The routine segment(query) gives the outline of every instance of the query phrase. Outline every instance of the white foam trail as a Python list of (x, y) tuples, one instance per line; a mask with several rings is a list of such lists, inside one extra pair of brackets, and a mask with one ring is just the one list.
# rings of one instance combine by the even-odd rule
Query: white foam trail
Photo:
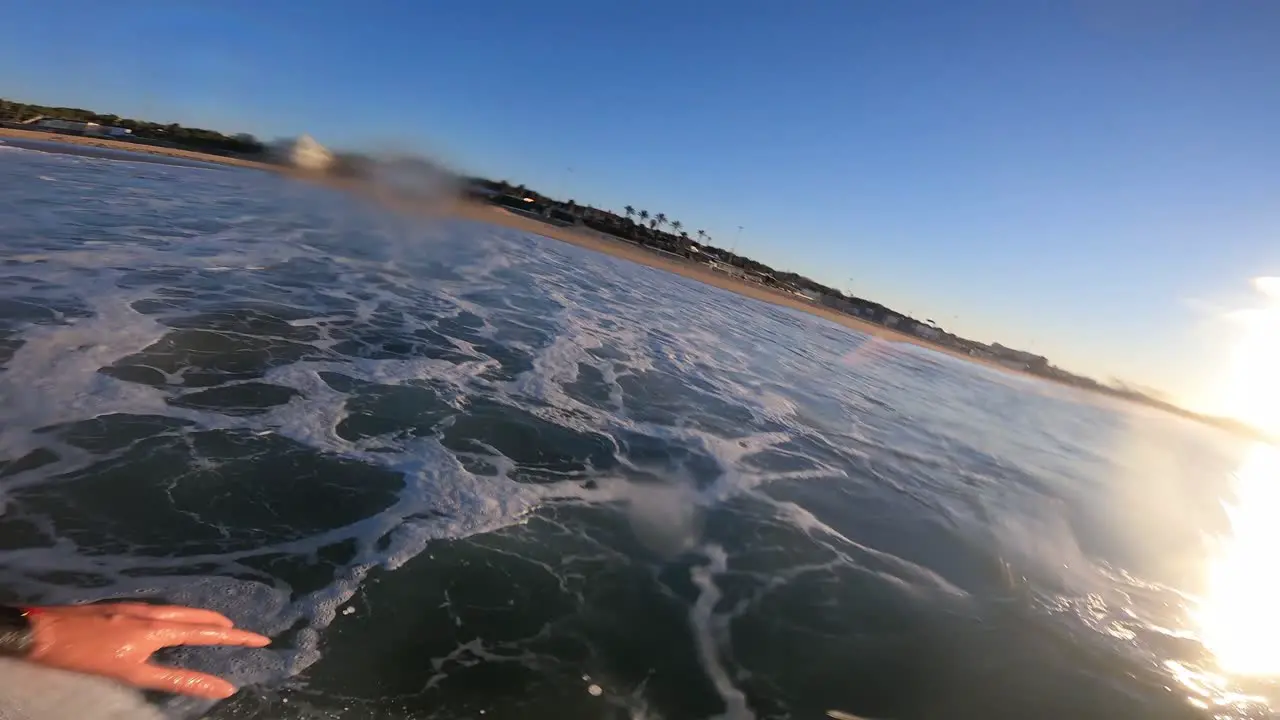
[[(89, 196), (116, 223), (104, 237), (21, 245), (3, 271), (43, 281), (61, 296), (82, 299), (93, 316), (21, 328), (22, 345), (0, 376), (0, 457), (7, 459), (58, 440), (35, 429), (116, 413), (161, 415), (190, 422), (193, 431), (223, 430), (284, 436), (320, 453), (352, 459), (399, 473), (405, 480), (392, 506), (358, 522), (269, 547), (173, 559), (91, 555), (70, 544), (0, 552), (0, 564), (12, 569), (95, 573), (108, 584), (88, 591), (47, 583), (37, 589), (75, 600), (142, 592), (223, 608), (269, 632), (306, 624), (293, 655), (252, 655), (230, 671), (242, 682), (272, 681), (298, 671), (319, 657), (319, 634), (375, 567), (401, 567), (435, 540), (486, 532), (518, 523), (545, 502), (612, 504), (625, 512), (637, 537), (664, 558), (698, 550), (709, 563), (690, 572), (699, 594), (688, 615), (703, 667), (724, 701), (728, 720), (754, 717), (730, 670), (728, 619), (751, 601), (717, 615), (728, 551), (701, 543), (701, 517), (744, 501), (776, 511), (766, 521), (804, 532), (834, 557), (760, 576), (762, 592), (806, 573), (867, 566), (889, 582), (945, 597), (967, 594), (936, 572), (859, 543), (799, 505), (768, 497), (768, 485), (816, 480), (866, 489), (841, 458), (885, 459), (927, 469), (911, 482), (955, 485), (962, 469), (948, 459), (978, 452), (1031, 467), (1052, 466), (1073, 449), (1011, 446), (1002, 434), (972, 430), (1008, 426), (1008, 419), (963, 395), (983, 391), (993, 406), (1022, 400), (1007, 383), (967, 382), (961, 390), (938, 385), (937, 374), (911, 372), (915, 349), (889, 351), (841, 328), (707, 288), (658, 271), (500, 228), (446, 221), (426, 231), (411, 223), (357, 212), (279, 180), (139, 164), (138, 170), (158, 175), (137, 187), (106, 182), (120, 165), (28, 151), (33, 157), (7, 156), (5, 165), (53, 167), (48, 176)], [(252, 299), (219, 294), (221, 286), (278, 291), (271, 275), (294, 261), (326, 278), (280, 302), (315, 315), (287, 321), (292, 328), (314, 330), (310, 358), (273, 367), (260, 380), (298, 392), (288, 403), (245, 417), (167, 404), (186, 388), (121, 382), (97, 370), (148, 346), (169, 330), (163, 323), (203, 310), (199, 303), (150, 316), (135, 312), (132, 303), (179, 298), (188, 277), (218, 278), (210, 305)], [(634, 434), (691, 461), (618, 456), (619, 469), (590, 479), (537, 486), (512, 481), (513, 461), (493, 454), (496, 477), (473, 476), (438, 439), (393, 432), (353, 442), (337, 434), (354, 396), (322, 381), (324, 371), (388, 386), (430, 383), (460, 407), (475, 399), (499, 403), (566, 427), (618, 438)], [(136, 578), (125, 572), (211, 562), (226, 570), (267, 551), (306, 557), (331, 544), (351, 541), (355, 554), (326, 585), (302, 597), (251, 580)], [(465, 313), (476, 329), (446, 339), (472, 360), (416, 357), (336, 358), (342, 330), (389, 323), (405, 336)], [(19, 204), (5, 222), (29, 236), (64, 228), (59, 211), (36, 218), (38, 203)], [(4, 479), (8, 488), (39, 482), (97, 459), (58, 444), (64, 463)], [(482, 350), (489, 343), (528, 356), (518, 373)], [(123, 268), (173, 273), (177, 279), (121, 283)], [(752, 461), (769, 454), (798, 463), (765, 467)], [(174, 182), (199, 175), (180, 193), (169, 192)], [(711, 423), (722, 409), (734, 415), (732, 423)], [(1008, 539), (1018, 543), (1027, 530), (1011, 526)], [(452, 241), (459, 257), (433, 251)], [(594, 381), (594, 396), (573, 386)]]
[(47, 440), (36, 441), (22, 428), (33, 429), (118, 412), (168, 414), (163, 398), (153, 388), (116, 379), (98, 372), (101, 368), (143, 348), (162, 337), (167, 329), (131, 309), (129, 296), (102, 296), (96, 304), (94, 317), (71, 320), (68, 326), (33, 326), (22, 335), (24, 342), (0, 374), (0, 426), (9, 430), (0, 434), (0, 456), (19, 457)]
[(748, 705), (745, 695), (735, 686), (725, 667), (721, 654), (727, 650), (727, 630), (715, 614), (715, 608), (721, 597), (721, 593), (715, 582), (715, 576), (727, 570), (727, 553), (718, 545), (704, 545), (701, 550), (708, 560), (710, 565), (691, 568), (691, 581), (699, 588), (700, 593), (689, 614), (690, 623), (697, 647), (701, 664), (726, 706), (726, 711), (721, 717), (727, 720), (754, 720), (755, 715)]

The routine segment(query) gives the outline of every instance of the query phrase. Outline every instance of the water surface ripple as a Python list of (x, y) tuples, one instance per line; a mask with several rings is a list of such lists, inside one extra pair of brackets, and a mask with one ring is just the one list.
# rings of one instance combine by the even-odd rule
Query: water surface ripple
[(0, 147), (0, 594), (9, 601), (60, 602), (137, 596), (212, 607), (277, 640), (271, 649), (175, 651), (169, 659), (222, 672), (248, 688), (221, 706), (157, 697), (173, 717), (264, 718), (821, 718), (831, 709), (873, 718), (1268, 718), (1269, 683), (1219, 678), (1190, 618), (1216, 538), (1231, 530), (1223, 509), (1248, 443), (1180, 420), (866, 337), (841, 326), (553, 241), (491, 226), (393, 217), (331, 192), (256, 173), (125, 162)]

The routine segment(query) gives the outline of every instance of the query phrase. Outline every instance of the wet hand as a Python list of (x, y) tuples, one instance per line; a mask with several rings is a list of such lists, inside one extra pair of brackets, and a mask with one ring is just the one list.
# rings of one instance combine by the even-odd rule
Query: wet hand
[(219, 645), (263, 647), (271, 641), (267, 637), (235, 628), (231, 620), (214, 611), (174, 606), (161, 606), (127, 602), (76, 606), (56, 606), (32, 608), (27, 612), (34, 638), (28, 661), (56, 668), (108, 677), (136, 687), (215, 699), (227, 698), (236, 692), (236, 687), (224, 679), (208, 674), (147, 662), (154, 652), (163, 647), (183, 645)]

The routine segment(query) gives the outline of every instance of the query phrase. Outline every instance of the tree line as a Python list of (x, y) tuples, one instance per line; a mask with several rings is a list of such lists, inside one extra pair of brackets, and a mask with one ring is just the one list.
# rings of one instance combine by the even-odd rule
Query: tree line
[(536, 209), (550, 208), (565, 211), (578, 218), (587, 227), (626, 239), (641, 245), (701, 261), (709, 259), (753, 274), (765, 284), (809, 290), (820, 294), (841, 295), (838, 291), (799, 274), (777, 270), (765, 264), (715, 245), (713, 235), (702, 229), (689, 231), (683, 221), (671, 218), (663, 212), (655, 213), (629, 205), (624, 207), (621, 214), (588, 206), (580, 206), (572, 199), (562, 202), (536, 192), (522, 184), (514, 185), (504, 180), (492, 180), (484, 178), (468, 178), (471, 184), (505, 196), (519, 196), (532, 199)]
[(0, 122), (21, 123), (38, 118), (58, 119), (127, 128), (134, 137), (194, 150), (216, 154), (254, 155), (263, 153), (266, 149), (265, 145), (251, 134), (226, 135), (216, 131), (200, 128), (186, 127), (176, 123), (163, 124), (139, 120), (77, 108), (45, 106), (11, 101), (0, 98)]

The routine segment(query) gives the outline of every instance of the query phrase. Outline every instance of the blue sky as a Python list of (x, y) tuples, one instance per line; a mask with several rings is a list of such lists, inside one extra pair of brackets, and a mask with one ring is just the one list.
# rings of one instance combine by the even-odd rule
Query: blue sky
[(393, 143), (436, 154), (461, 167), (613, 209), (632, 204), (710, 231), (720, 245), (730, 246), (740, 224), (743, 253), (939, 322), (964, 334), (1032, 349), (1071, 369), (1153, 385), (1200, 407), (1230, 331), (1220, 312), (1252, 301), (1249, 279), (1280, 272), (1280, 3), (1267, 1), (1099, 0), (740, 2), (460, 2), (157, 3), (118, 1), (20, 3), (6, 10), (0, 29), (0, 96), (271, 136), (307, 131), (331, 145), (372, 147)]

